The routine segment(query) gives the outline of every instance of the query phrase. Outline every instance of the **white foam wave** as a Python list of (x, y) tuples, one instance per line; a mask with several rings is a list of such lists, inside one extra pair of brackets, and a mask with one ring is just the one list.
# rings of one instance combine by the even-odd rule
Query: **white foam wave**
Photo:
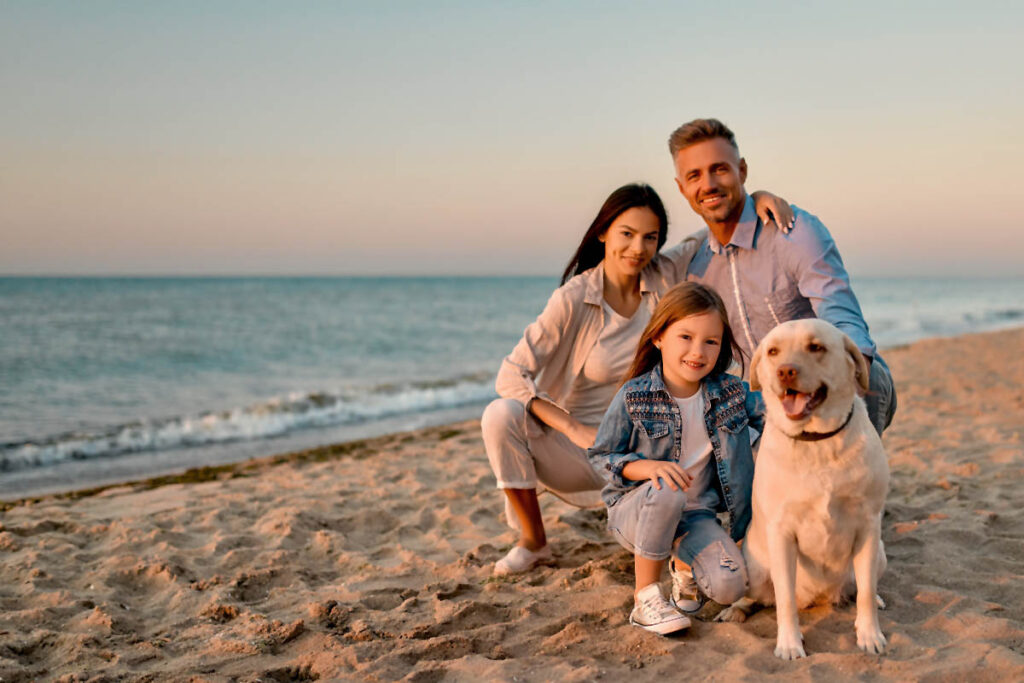
[(382, 386), (359, 391), (302, 393), (297, 392), (246, 407), (225, 411), (117, 426), (102, 433), (61, 435), (48, 440), (0, 445), (0, 472), (50, 465), (70, 460), (112, 456), (143, 451), (154, 451), (274, 437), (302, 429), (358, 423), (402, 415), (457, 407), (485, 401), (494, 396), (493, 378), (474, 375), (450, 381)]

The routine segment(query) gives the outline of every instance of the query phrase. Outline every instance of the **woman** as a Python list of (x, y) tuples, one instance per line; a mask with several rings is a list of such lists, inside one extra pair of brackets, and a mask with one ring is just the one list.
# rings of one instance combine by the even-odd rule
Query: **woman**
[[(667, 217), (661, 200), (649, 185), (629, 184), (614, 191), (604, 203), (565, 270), (560, 287), (553, 293), (539, 319), (527, 327), (521, 340), (502, 363), (495, 386), (500, 397), (487, 407), (481, 420), (485, 448), (499, 488), (505, 492), (507, 522), (521, 532), (517, 545), (494, 566), (495, 575), (526, 572), (534, 566), (553, 562), (536, 496), (539, 483), (574, 505), (601, 506), (599, 492), (605, 481), (589, 464), (585, 450), (593, 444), (597, 429), (635, 352), (638, 341), (662, 292), (683, 279), (699, 240), (693, 237), (659, 254), (667, 236)], [(759, 216), (767, 226), (773, 214), (787, 227), (793, 216), (786, 202), (765, 192), (753, 193)]]

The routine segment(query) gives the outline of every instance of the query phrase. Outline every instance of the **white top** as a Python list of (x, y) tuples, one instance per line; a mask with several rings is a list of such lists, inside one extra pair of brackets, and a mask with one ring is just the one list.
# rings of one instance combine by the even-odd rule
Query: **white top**
[(651, 311), (647, 306), (639, 305), (632, 317), (626, 318), (615, 311), (603, 300), (604, 324), (597, 341), (584, 363), (581, 374), (576, 378), (565, 404), (570, 414), (585, 425), (599, 425), (635, 355), (640, 336), (650, 319)]
[(699, 501), (703, 493), (711, 486), (713, 473), (712, 464), (712, 445), (704, 421), (704, 404), (703, 391), (699, 390), (691, 396), (686, 398), (673, 397), (679, 408), (682, 422), (680, 464), (694, 479), (688, 491), (686, 511), (702, 507)]

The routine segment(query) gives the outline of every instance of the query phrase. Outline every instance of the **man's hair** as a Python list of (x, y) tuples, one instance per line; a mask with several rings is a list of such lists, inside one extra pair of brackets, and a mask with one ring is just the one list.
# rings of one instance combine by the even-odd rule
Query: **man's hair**
[(682, 125), (673, 132), (668, 141), (670, 153), (673, 159), (680, 150), (698, 143), (720, 137), (724, 139), (738, 151), (738, 147), (734, 134), (727, 126), (717, 119), (709, 118), (705, 119), (696, 119)]

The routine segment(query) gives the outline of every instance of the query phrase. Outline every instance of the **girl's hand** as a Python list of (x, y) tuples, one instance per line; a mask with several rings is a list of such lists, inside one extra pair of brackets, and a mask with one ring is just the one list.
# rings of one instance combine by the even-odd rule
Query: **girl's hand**
[(624, 478), (637, 481), (648, 479), (657, 490), (661, 490), (662, 481), (673, 490), (688, 490), (693, 480), (692, 476), (676, 462), (652, 460), (637, 460), (629, 463), (624, 467), (622, 473)]
[(774, 221), (778, 229), (787, 235), (794, 226), (795, 219), (794, 213), (787, 202), (771, 193), (764, 191), (756, 191), (751, 194), (754, 201), (756, 213), (761, 219), (763, 224), (767, 225)]

